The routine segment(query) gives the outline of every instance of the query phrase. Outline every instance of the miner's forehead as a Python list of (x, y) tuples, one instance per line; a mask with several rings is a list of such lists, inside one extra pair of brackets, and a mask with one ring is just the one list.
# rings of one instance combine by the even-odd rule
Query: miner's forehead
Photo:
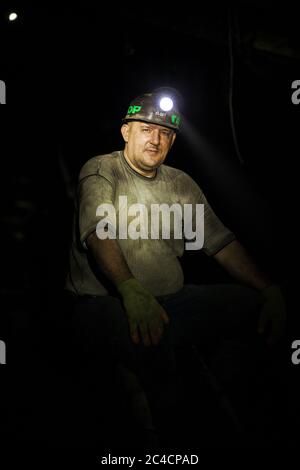
[(167, 131), (171, 133), (175, 132), (174, 131), (168, 127), (152, 123), (145, 121), (131, 121), (126, 124), (133, 126), (141, 127), (145, 126), (151, 128), (151, 129), (155, 129)]

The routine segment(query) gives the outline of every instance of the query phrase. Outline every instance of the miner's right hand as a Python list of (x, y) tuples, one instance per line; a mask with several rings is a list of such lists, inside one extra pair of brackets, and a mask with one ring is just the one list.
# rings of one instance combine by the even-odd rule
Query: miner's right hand
[(134, 278), (131, 278), (124, 281), (117, 286), (118, 290), (121, 295), (126, 313), (129, 322), (130, 332), (132, 340), (135, 344), (139, 344), (141, 338), (145, 346), (157, 345), (163, 336), (165, 327), (169, 322), (169, 317), (163, 308), (151, 293), (141, 285), (141, 283)]

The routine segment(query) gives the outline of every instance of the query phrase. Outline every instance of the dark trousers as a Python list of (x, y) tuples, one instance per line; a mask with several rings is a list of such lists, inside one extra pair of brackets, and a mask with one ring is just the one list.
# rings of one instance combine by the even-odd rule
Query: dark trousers
[[(214, 354), (226, 340), (236, 341), (246, 349), (249, 345), (255, 349), (255, 343), (258, 339), (257, 330), (257, 323), (262, 300), (260, 294), (253, 289), (233, 284), (221, 284), (219, 285), (186, 285), (177, 293), (157, 298), (169, 316), (170, 322), (160, 343), (156, 346), (145, 347), (142, 343), (136, 345), (131, 341), (127, 317), (119, 299), (111, 296), (88, 296), (74, 297), (70, 314), (66, 318), (67, 330), (72, 350), (72, 357), (97, 380), (101, 377), (109, 376), (117, 363), (122, 363), (136, 373), (145, 387), (149, 387), (154, 383), (166, 380), (176, 372), (176, 358), (175, 351), (177, 347), (190, 344), (196, 345), (204, 351)], [(223, 369), (222, 360), (211, 360), (222, 375)]]

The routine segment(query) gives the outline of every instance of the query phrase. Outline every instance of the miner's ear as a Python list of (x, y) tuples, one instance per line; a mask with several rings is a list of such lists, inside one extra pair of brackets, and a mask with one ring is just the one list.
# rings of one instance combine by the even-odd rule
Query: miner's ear
[(176, 138), (176, 132), (174, 132), (174, 135), (173, 133), (170, 149), (172, 147), (174, 142)]
[(128, 123), (124, 123), (121, 128), (121, 133), (123, 138), (126, 143), (128, 142), (129, 129), (129, 125)]

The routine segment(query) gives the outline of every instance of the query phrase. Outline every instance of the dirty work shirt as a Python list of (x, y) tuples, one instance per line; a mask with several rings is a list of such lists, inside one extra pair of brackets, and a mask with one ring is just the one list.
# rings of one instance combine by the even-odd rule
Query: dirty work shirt
[[(196, 204), (204, 204), (204, 237), (203, 250), (208, 255), (213, 255), (234, 239), (234, 235), (217, 217), (208, 203), (202, 191), (192, 178), (182, 171), (163, 164), (158, 168), (155, 176), (151, 178), (144, 177), (132, 169), (127, 162), (122, 151), (116, 151), (107, 155), (96, 156), (85, 163), (80, 172), (75, 206), (73, 236), (70, 254), (70, 268), (65, 287), (77, 294), (104, 295), (110, 294), (109, 283), (96, 265), (87, 249), (85, 241), (90, 234), (95, 231), (98, 223), (104, 217), (97, 215), (97, 208), (100, 204), (109, 203), (115, 207), (117, 230), (117, 239), (129, 267), (134, 276), (155, 296), (171, 294), (180, 290), (184, 283), (183, 272), (178, 258), (183, 254), (186, 241), (183, 236), (179, 239), (174, 238), (174, 217), (171, 210), (170, 227), (170, 239), (161, 239), (161, 225), (158, 239), (151, 239), (151, 204), (174, 204), (184, 213), (184, 204), (193, 204), (193, 210)], [(136, 203), (142, 204), (147, 208), (148, 212), (141, 212), (144, 218), (148, 216), (148, 225), (142, 226), (149, 234), (149, 238), (123, 239), (118, 238), (118, 225), (120, 213), (123, 218), (127, 208)], [(128, 217), (128, 225), (140, 214), (137, 212)], [(119, 196), (123, 196), (121, 207), (119, 207)], [(126, 205), (124, 197), (127, 196)], [(140, 231), (138, 226), (135, 231)]]

